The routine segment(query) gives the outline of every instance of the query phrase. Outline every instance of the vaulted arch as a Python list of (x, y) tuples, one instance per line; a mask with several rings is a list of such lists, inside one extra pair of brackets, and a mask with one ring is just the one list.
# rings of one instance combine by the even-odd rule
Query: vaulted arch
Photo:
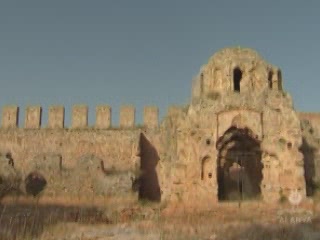
[(218, 151), (217, 166), (218, 196), (218, 200), (234, 200), (255, 198), (259, 196), (261, 192), (260, 186), (262, 179), (262, 167), (261, 156), (260, 141), (254, 136), (256, 136), (249, 128), (244, 128), (230, 127), (218, 140), (216, 146)]

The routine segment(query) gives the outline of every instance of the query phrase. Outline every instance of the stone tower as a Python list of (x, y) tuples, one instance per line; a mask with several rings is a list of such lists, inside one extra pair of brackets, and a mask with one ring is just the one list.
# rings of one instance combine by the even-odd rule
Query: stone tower
[(199, 202), (203, 205), (218, 201), (242, 199), (260, 199), (273, 202), (286, 197), (293, 191), (299, 191), (302, 196), (306, 196), (306, 190), (303, 163), (303, 156), (299, 151), (302, 141), (300, 121), (293, 107), (291, 97), (282, 88), (281, 70), (265, 61), (256, 51), (246, 48), (225, 48), (213, 55), (203, 67), (193, 83), (191, 104), (186, 108), (176, 112), (170, 116), (170, 130), (176, 135), (171, 146), (173, 168), (172, 189), (171, 195), (174, 200), (178, 196), (191, 202)]

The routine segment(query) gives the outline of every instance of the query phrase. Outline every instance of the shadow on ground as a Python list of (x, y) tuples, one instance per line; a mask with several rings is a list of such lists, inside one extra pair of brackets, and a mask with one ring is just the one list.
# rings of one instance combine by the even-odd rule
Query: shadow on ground
[(244, 229), (233, 229), (231, 236), (224, 236), (224, 238), (220, 238), (216, 239), (241, 240), (280, 240), (278, 239), (285, 240), (316, 240), (320, 239), (320, 232), (318, 227), (313, 224), (307, 224), (285, 225), (281, 225), (265, 226), (258, 224), (254, 224)]
[(67, 207), (56, 205), (50, 205), (22, 204), (17, 205), (13, 204), (9, 204), (5, 205), (0, 205), (0, 239), (6, 239), (10, 240), (15, 239), (23, 239), (28, 236), (36, 237), (40, 235), (45, 228), (63, 222), (71, 222), (88, 224), (103, 223), (110, 223), (110, 221), (104, 216), (102, 211), (100, 211), (96, 208), (90, 207)]

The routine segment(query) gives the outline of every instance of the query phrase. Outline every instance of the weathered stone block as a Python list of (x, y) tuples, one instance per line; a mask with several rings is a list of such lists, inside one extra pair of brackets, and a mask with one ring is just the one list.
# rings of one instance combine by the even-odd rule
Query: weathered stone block
[(41, 124), (41, 120), (42, 110), (41, 106), (29, 106), (26, 108), (25, 121), (25, 128), (28, 129), (36, 129), (40, 128)]
[(149, 128), (154, 128), (158, 127), (159, 109), (157, 107), (153, 106), (146, 106), (144, 109), (144, 126), (148, 127)]
[(107, 129), (111, 127), (111, 117), (112, 119), (111, 111), (111, 107), (106, 105), (101, 105), (96, 107), (96, 128), (101, 129)]
[(5, 106), (2, 111), (2, 128), (16, 128), (18, 125), (18, 120), (19, 110), (18, 106)]
[(71, 127), (74, 128), (84, 128), (88, 127), (88, 106), (84, 105), (74, 105), (72, 109), (72, 122)]
[(65, 111), (63, 106), (52, 106), (49, 108), (48, 119), (48, 127), (51, 128), (64, 128), (64, 117)]
[(261, 115), (261, 113), (259, 112), (248, 110), (229, 110), (231, 111), (226, 111), (219, 114), (218, 119), (218, 128), (219, 130), (218, 135), (219, 137), (223, 135), (231, 126), (234, 126), (240, 128), (244, 128), (246, 127), (250, 129), (257, 135), (261, 138), (262, 136)]
[(122, 106), (120, 110), (120, 127), (126, 128), (133, 127), (134, 127), (135, 123), (135, 107), (131, 106)]

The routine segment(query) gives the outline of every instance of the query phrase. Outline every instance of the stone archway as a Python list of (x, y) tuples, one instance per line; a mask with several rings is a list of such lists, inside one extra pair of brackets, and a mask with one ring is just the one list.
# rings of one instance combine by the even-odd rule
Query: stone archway
[(260, 187), (262, 179), (262, 167), (260, 142), (250, 129), (246, 128), (238, 128), (232, 125), (218, 140), (216, 146), (218, 151), (217, 166), (218, 196), (218, 200), (238, 200), (255, 199), (259, 197), (261, 193)]

